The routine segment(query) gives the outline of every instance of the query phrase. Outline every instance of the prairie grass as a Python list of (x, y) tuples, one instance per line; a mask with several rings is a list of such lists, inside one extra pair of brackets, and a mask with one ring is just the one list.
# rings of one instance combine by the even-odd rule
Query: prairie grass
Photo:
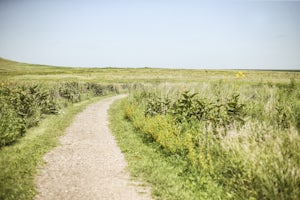
[(190, 169), (187, 160), (182, 159), (177, 155), (170, 154), (159, 145), (150, 140), (143, 132), (137, 130), (128, 120), (124, 119), (124, 115), (122, 109), (125, 104), (119, 101), (113, 104), (109, 110), (110, 120), (110, 127), (117, 140), (118, 144), (128, 163), (128, 169), (133, 177), (138, 180), (146, 181), (146, 186), (151, 187), (152, 195), (157, 199), (175, 200), (182, 199), (191, 199), (195, 200), (202, 199), (206, 199), (213, 196), (213, 199), (226, 199), (227, 195), (223, 192), (221, 187), (210, 179), (200, 176), (195, 176), (195, 172)]
[[(0, 58), (0, 80), (14, 80), (49, 81), (67, 80), (78, 81), (85, 81), (101, 83), (125, 83), (129, 84), (136, 83), (152, 83), (156, 84), (173, 83), (179, 83), (184, 84), (204, 82), (206, 83), (211, 82), (217, 82), (221, 80), (225, 82), (229, 82), (236, 81), (236, 74), (239, 70), (206, 70), (184, 69), (170, 69), (148, 68), (116, 68), (104, 66), (106, 68), (85, 68), (63, 67), (36, 65), (16, 62), (3, 59)], [(300, 71), (268, 71), (248, 70), (244, 72), (245, 78), (241, 78), (243, 82), (246, 82), (250, 84), (255, 83), (288, 83), (291, 79), (300, 80)]]
[[(159, 146), (161, 152), (166, 152), (171, 157), (177, 156), (180, 161), (189, 163), (183, 176), (193, 177), (191, 183), (203, 188), (203, 183), (208, 182), (217, 186), (219, 192), (218, 196), (222, 199), (297, 199), (300, 195), (300, 154), (298, 150), (300, 146), (299, 126), (299, 117), (300, 83), (293, 80), (286, 84), (282, 83), (278, 84), (266, 83), (249, 84), (239, 81), (231, 83), (218, 82), (202, 83), (195, 85), (188, 85), (183, 88), (171, 87), (166, 88), (162, 87), (149, 90), (148, 86), (132, 93), (123, 107), (124, 117), (149, 141)], [(202, 192), (208, 195), (205, 199), (216, 199), (215, 195), (208, 192), (213, 188), (206, 188)], [(198, 194), (194, 191), (189, 198), (194, 199)]]
[[(161, 199), (298, 199), (300, 187), (299, 178), (299, 168), (300, 94), (300, 71), (291, 71), (223, 70), (154, 69), (148, 68), (135, 69), (123, 68), (79, 68), (36, 65), (11, 61), (0, 58), (0, 83), (7, 83), (12, 88), (24, 85), (25, 89), (17, 94), (22, 94), (29, 86), (37, 85), (55, 97), (59, 106), (64, 111), (57, 115), (38, 118), (37, 127), (29, 128), (24, 136), (9, 146), (5, 146), (0, 149), (0, 199), (31, 199), (35, 194), (33, 182), (37, 167), (43, 155), (57, 144), (57, 138), (69, 124), (73, 116), (92, 100), (87, 100), (96, 95), (106, 95), (112, 92), (129, 91), (130, 97), (120, 105), (115, 103), (110, 113), (111, 117), (111, 127), (129, 163), (129, 169), (134, 176), (144, 178), (152, 187), (153, 195)], [(15, 110), (14, 104), (9, 103), (7, 95), (0, 94), (2, 122), (6, 126), (9, 118), (11, 124), (21, 124), (16, 112), (4, 112)], [(183, 108), (173, 109), (181, 103)], [(196, 109), (203, 104), (205, 109)], [(186, 98), (181, 97), (188, 90)], [(12, 140), (18, 139), (12, 134)], [(13, 100), (17, 95), (11, 95)], [(203, 113), (200, 117), (196, 113)], [(16, 126), (16, 130), (23, 129)], [(151, 114), (146, 116), (146, 111)], [(194, 93), (199, 93), (193, 97)]]

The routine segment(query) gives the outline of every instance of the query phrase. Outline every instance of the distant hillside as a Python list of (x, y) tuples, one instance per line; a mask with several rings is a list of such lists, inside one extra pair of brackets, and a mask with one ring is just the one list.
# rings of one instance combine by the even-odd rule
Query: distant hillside
[(49, 66), (32, 64), (22, 63), (5, 59), (0, 57), (0, 76), (12, 76), (16, 75), (35, 74), (41, 74), (63, 73), (65, 70), (70, 68), (62, 67)]
[[(193, 82), (195, 83), (206, 82), (217, 82), (221, 84), (223, 82), (230, 82), (234, 83), (236, 81), (253, 82), (259, 82), (288, 83), (292, 79), (299, 81), (300, 79), (300, 72), (292, 71), (275, 71), (253, 70), (226, 70), (174, 69), (144, 68), (85, 68), (63, 67), (52, 66), (32, 64), (22, 63), (0, 58), (0, 80), (27, 80), (34, 81), (71, 81), (69, 80), (109, 83), (176, 83), (184, 84)], [(238, 71), (242, 71), (245, 76), (241, 78), (238, 78), (237, 73), (241, 73)]]

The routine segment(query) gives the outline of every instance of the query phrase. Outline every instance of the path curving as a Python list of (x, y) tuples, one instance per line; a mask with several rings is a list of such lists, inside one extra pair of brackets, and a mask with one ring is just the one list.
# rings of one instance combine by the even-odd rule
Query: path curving
[(151, 199), (149, 189), (141, 186), (143, 184), (130, 180), (129, 173), (125, 170), (126, 162), (108, 127), (108, 120), (107, 111), (110, 105), (113, 101), (124, 97), (124, 95), (120, 95), (109, 98), (100, 101), (87, 107), (84, 111), (77, 115), (74, 121), (66, 131), (65, 135), (61, 137), (61, 145), (55, 148), (44, 157), (46, 164), (39, 172), (36, 178), (36, 186), (38, 193), (36, 200), (70, 199), (74, 200), (79, 199), (99, 199), (103, 200), (108, 199), (123, 200), (145, 200)]

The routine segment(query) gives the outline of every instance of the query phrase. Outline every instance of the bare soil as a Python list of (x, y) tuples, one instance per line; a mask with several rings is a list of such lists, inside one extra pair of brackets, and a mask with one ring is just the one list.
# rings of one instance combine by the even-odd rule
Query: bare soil
[(107, 111), (110, 105), (113, 101), (124, 97), (124, 95), (117, 96), (105, 99), (87, 107), (82, 113), (78, 114), (72, 124), (66, 131), (65, 135), (60, 138), (61, 145), (55, 148), (44, 157), (46, 164), (42, 166), (36, 179), (36, 186), (38, 193), (35, 200), (72, 199), (99, 199), (136, 200), (140, 199), (145, 200), (151, 199), (150, 194), (150, 189), (139, 182), (131, 180), (129, 173), (126, 170), (126, 161), (108, 127), (108, 120)]

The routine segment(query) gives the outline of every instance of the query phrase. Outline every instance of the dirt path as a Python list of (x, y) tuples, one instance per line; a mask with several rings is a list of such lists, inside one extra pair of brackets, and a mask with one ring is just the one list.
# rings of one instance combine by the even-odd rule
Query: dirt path
[(108, 98), (87, 107), (82, 113), (78, 114), (70, 127), (66, 130), (66, 134), (61, 139), (61, 146), (57, 147), (45, 156), (46, 165), (40, 171), (36, 179), (37, 190), (39, 194), (36, 196), (36, 200), (47, 199), (51, 200), (56, 199), (107, 199), (128, 200), (151, 199), (149, 189), (143, 187), (138, 183), (131, 180), (126, 168), (126, 162), (123, 155), (117, 145), (108, 127), (108, 122), (107, 111), (111, 103), (115, 100), (124, 97), (123, 95)]

